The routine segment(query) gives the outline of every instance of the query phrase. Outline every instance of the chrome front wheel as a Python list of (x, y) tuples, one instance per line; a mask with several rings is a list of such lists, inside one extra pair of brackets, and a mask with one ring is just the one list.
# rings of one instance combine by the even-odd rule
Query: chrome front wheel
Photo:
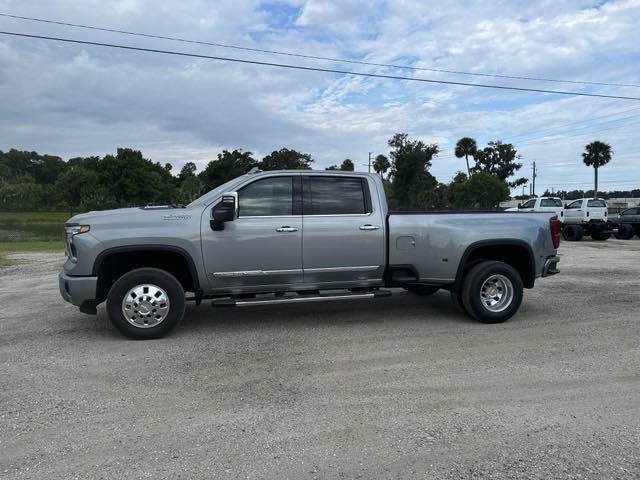
[(129, 323), (138, 328), (151, 328), (161, 323), (168, 315), (170, 307), (169, 297), (163, 289), (153, 284), (142, 284), (134, 287), (127, 292), (122, 301), (122, 313)]
[(106, 310), (109, 318), (115, 327), (127, 336), (136, 339), (144, 339), (159, 338), (168, 332), (178, 324), (182, 318), (185, 310), (185, 299), (184, 288), (175, 276), (165, 270), (149, 267), (128, 271), (113, 284), (107, 297)]

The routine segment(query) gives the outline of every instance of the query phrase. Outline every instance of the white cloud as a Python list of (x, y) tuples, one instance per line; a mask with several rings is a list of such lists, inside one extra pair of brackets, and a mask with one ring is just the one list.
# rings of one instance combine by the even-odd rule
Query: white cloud
[[(637, 119), (617, 120), (633, 113), (610, 117), (611, 124), (589, 119), (639, 106), (639, 102), (564, 97), (323, 74), (60, 44), (0, 36), (0, 127), (2, 134), (0, 149), (17, 148), (70, 156), (108, 153), (123, 145), (141, 148), (156, 161), (171, 161), (178, 169), (183, 162), (195, 160), (202, 164), (223, 148), (243, 148), (263, 155), (284, 145), (313, 153), (320, 168), (351, 157), (359, 167), (366, 162), (368, 151), (387, 152), (386, 140), (395, 132), (404, 131), (423, 140), (440, 142), (444, 150), (433, 163), (433, 174), (446, 182), (464, 163), (452, 157), (453, 143), (463, 135), (475, 136), (481, 144), (495, 138), (513, 139), (527, 165), (535, 157), (541, 167), (537, 185), (590, 184), (592, 171), (581, 165), (580, 153), (585, 143), (597, 137), (613, 142), (615, 160), (600, 173), (608, 187), (628, 187), (637, 176), (634, 140), (639, 135)], [(416, 0), (377, 2), (299, 0), (262, 4), (256, 0), (156, 2), (149, 0), (124, 0), (107, 5), (96, 0), (79, 3), (67, 0), (59, 2), (0, 0), (0, 11), (130, 30), (331, 57), (355, 57), (374, 62), (410, 63), (419, 67), (639, 84), (640, 0), (609, 2), (597, 7), (584, 1), (559, 2), (440, 2), (436, 5)], [(331, 67), (334, 63), (80, 30), (0, 18), (1, 29), (236, 57)], [(403, 70), (401, 74), (422, 77), (640, 96), (639, 88), (602, 87), (509, 80)], [(360, 71), (399, 73), (382, 67), (338, 65)], [(574, 123), (548, 133), (525, 134)], [(526, 143), (544, 138), (546, 143)], [(605, 130), (626, 123), (627, 127)]]

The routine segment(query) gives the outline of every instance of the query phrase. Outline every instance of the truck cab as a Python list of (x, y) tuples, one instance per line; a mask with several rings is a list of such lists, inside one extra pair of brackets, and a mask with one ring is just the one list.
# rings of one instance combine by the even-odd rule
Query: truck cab
[(507, 211), (528, 212), (541, 212), (554, 214), (562, 221), (564, 214), (564, 209), (562, 199), (555, 197), (537, 197), (528, 200), (520, 204), (514, 208), (507, 209)]
[(581, 199), (575, 200), (566, 205), (564, 211), (564, 223), (575, 224), (593, 222), (606, 222), (608, 215), (608, 208), (606, 203), (604, 200), (597, 198), (583, 198)]

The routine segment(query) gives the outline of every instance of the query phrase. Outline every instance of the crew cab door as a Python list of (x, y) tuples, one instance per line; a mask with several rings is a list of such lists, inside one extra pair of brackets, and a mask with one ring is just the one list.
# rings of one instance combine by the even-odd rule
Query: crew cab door
[(209, 225), (209, 215), (203, 215), (202, 230), (202, 244), (204, 261), (211, 289), (227, 289), (231, 287), (242, 290), (251, 287), (285, 285), (301, 282), (303, 278), (302, 263), (302, 238), (303, 230), (301, 210), (301, 187), (299, 175), (286, 175), (262, 177), (238, 189), (238, 218), (224, 224), (224, 231), (212, 231)]
[(304, 282), (312, 284), (350, 282), (361, 282), (365, 285), (382, 281), (385, 263), (385, 221), (377, 201), (373, 202), (369, 180), (365, 177), (342, 175), (303, 175), (303, 256)]

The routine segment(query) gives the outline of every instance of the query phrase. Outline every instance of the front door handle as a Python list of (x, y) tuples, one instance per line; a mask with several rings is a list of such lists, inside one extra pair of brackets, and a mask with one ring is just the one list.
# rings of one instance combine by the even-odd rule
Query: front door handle
[(276, 229), (277, 232), (295, 232), (299, 230), (295, 227), (283, 226)]
[(364, 231), (371, 230), (377, 230), (381, 227), (377, 225), (367, 224), (366, 224), (359, 227), (360, 230), (366, 230)]

